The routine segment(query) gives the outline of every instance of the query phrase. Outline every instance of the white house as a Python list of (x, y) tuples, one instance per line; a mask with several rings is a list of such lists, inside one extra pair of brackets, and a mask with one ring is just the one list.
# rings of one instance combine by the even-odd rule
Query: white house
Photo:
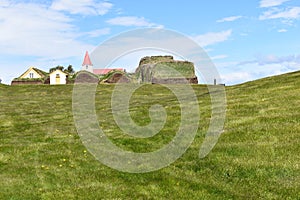
[(67, 74), (62, 71), (57, 69), (58, 70), (56, 70), (51, 73), (50, 73), (49, 77), (50, 75), (50, 85), (65, 84), (67, 83), (67, 75), (69, 74)]
[(19, 78), (26, 79), (26, 78), (31, 79), (35, 79), (42, 78), (44, 77), (46, 73), (36, 68), (32, 67), (30, 67), (26, 72), (22, 74)]

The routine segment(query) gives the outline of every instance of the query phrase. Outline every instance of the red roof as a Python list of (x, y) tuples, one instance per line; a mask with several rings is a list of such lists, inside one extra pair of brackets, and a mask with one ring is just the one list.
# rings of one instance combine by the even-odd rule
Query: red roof
[(113, 69), (93, 69), (93, 73), (99, 75), (104, 75), (108, 73), (113, 70), (124, 71), (124, 69), (122, 68), (117, 68)]
[(94, 66), (93, 65), (91, 61), (87, 50), (86, 52), (82, 66), (88, 66), (86, 65), (90, 66)]

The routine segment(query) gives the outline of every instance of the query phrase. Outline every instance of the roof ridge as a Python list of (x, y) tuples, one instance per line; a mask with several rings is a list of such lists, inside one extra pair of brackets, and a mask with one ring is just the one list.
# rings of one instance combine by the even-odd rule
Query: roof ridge
[(22, 74), (17, 78), (19, 78), (25, 75), (28, 71), (32, 69), (33, 70), (37, 73), (43, 77), (45, 77), (47, 74), (47, 72), (45, 72), (37, 68), (30, 66), (32, 67), (30, 67)]
[(57, 70), (53, 70), (50, 74), (52, 74), (57, 71), (59, 71), (67, 75), (68, 75), (70, 74), (60, 69), (55, 69)]

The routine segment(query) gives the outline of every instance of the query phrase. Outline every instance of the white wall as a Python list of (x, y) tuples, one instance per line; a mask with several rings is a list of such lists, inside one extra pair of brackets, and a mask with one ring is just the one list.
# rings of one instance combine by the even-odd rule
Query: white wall
[[(28, 73), (21, 77), (24, 78), (41, 78), (41, 77), (34, 69), (30, 69)], [(30, 77), (31, 72), (33, 75), (33, 77)]]
[(83, 66), (82, 65), (82, 70), (88, 71), (92, 73), (93, 73), (93, 66), (87, 65)]
[[(66, 78), (67, 74), (66, 74), (60, 70), (57, 70), (53, 72), (50, 74), (50, 85), (62, 84), (66, 84)], [(60, 78), (60, 82), (58, 83), (56, 83), (56, 78), (57, 74), (58, 74)]]

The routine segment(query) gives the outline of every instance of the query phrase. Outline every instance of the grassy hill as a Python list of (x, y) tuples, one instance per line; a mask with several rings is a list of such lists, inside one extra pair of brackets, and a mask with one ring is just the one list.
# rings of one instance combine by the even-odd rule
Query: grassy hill
[[(198, 159), (199, 149), (207, 129), (210, 115), (209, 98), (206, 87), (199, 85), (193, 86), (197, 95), (201, 112), (200, 126), (196, 137), (192, 145), (184, 155), (174, 163), (168, 167), (155, 172), (143, 174), (132, 174), (119, 172), (109, 168), (95, 160), (86, 150), (77, 134), (72, 117), (72, 86), (8, 86), (0, 85), (0, 199), (261, 199), (299, 199), (300, 191), (300, 72), (287, 74), (263, 79), (235, 86), (226, 87), (227, 99), (227, 118), (224, 132), (212, 152), (204, 159)], [(145, 85), (136, 91), (132, 98), (130, 110), (134, 120), (141, 125), (149, 123), (148, 109), (153, 102), (160, 103), (165, 107), (168, 113), (167, 123), (163, 130), (153, 138), (136, 140), (122, 134), (114, 122), (111, 112), (109, 99), (114, 85), (100, 85), (97, 91), (96, 100), (97, 114), (102, 127), (111, 140), (119, 146), (125, 149), (137, 152), (148, 152), (159, 148), (170, 141), (178, 127), (179, 113), (179, 105), (175, 97), (169, 90), (158, 85)]]

